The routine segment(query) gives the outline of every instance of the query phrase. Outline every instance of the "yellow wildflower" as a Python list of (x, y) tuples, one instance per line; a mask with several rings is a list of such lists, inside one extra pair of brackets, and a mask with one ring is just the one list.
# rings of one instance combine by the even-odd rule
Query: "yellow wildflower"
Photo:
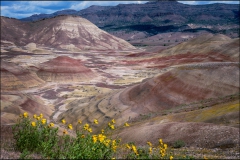
[(124, 126), (128, 127), (130, 125), (127, 123), (125, 123)]
[(68, 127), (71, 131), (73, 129), (72, 124), (69, 124)]
[(110, 142), (112, 141), (108, 139), (102, 142), (106, 145), (104, 146), (107, 146), (108, 147)]
[(109, 127), (113, 130), (115, 129), (114, 125), (110, 125)]
[(80, 120), (78, 120), (78, 123), (81, 124), (83, 122)]
[(102, 129), (101, 131), (102, 135), (104, 133), (104, 129)]
[(39, 115), (38, 117), (36, 117), (37, 120), (41, 120), (40, 119)]
[(98, 140), (101, 142), (103, 142), (106, 137), (105, 135), (101, 134), (98, 135)]
[(164, 144), (164, 148), (167, 149), (167, 144)]
[(112, 145), (116, 145), (116, 140), (113, 140), (112, 143)]
[(137, 151), (137, 149), (135, 145), (132, 145), (132, 149), (136, 155), (139, 155)]
[(168, 159), (173, 160), (173, 156), (169, 156), (171, 157)]
[(161, 156), (164, 157), (165, 155), (165, 149), (161, 148), (160, 151)]
[(54, 123), (50, 123), (49, 126), (49, 127), (53, 127), (54, 125)]
[(147, 142), (147, 144), (151, 147), (152, 147), (152, 143), (151, 142)]
[(42, 119), (41, 123), (42, 121), (42, 124), (45, 124), (47, 120), (46, 119)]
[(37, 115), (35, 113), (33, 116), (34, 119), (37, 119)]
[(81, 135), (81, 138), (85, 138), (85, 135)]
[(117, 146), (112, 146), (112, 149), (115, 153), (116, 151)]
[(63, 134), (68, 134), (67, 130), (65, 130), (64, 129)]
[(92, 132), (92, 128), (88, 128), (88, 132), (92, 133), (90, 132)]
[(113, 119), (110, 121), (114, 124), (115, 124), (115, 120)]
[(41, 113), (39, 117), (42, 119), (43, 118), (43, 114)]
[(149, 154), (153, 153), (152, 152), (152, 147), (149, 147)]
[(28, 113), (26, 112), (23, 113), (24, 118), (27, 118), (28, 117)]
[(84, 129), (87, 130), (88, 130), (89, 126), (90, 125), (86, 123), (84, 126)]
[(97, 124), (98, 124), (98, 120), (96, 119), (94, 119), (94, 123)]
[(130, 147), (129, 144), (126, 144), (126, 147), (129, 149), (131, 149), (131, 145)]
[(37, 123), (33, 122), (30, 124), (34, 127), (37, 125), (35, 124)]
[(67, 122), (65, 121), (67, 120), (63, 119), (60, 121), (64, 124)]
[(97, 141), (97, 135), (93, 135), (92, 138), (93, 142), (96, 143)]
[(159, 139), (159, 142), (162, 146), (163, 142), (162, 139)]

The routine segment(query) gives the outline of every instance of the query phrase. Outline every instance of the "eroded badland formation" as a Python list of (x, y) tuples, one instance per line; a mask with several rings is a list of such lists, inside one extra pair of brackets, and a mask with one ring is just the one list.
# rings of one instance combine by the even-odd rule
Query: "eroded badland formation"
[[(239, 156), (238, 146), (239, 142), (239, 38), (217, 33), (210, 33), (205, 31), (187, 32), (177, 32), (159, 33), (147, 38), (152, 39), (162, 37), (167, 41), (169, 37), (174, 36), (174, 40), (180, 37), (187, 37), (187, 40), (169, 45), (154, 41), (154, 46), (132, 46), (141, 40), (136, 39), (131, 43), (112, 35), (102, 30), (86, 19), (79, 16), (64, 15), (32, 22), (26, 22), (1, 16), (1, 125), (11, 125), (15, 123), (20, 113), (27, 111), (30, 115), (43, 113), (51, 121), (59, 125), (62, 118), (75, 126), (79, 119), (86, 123), (92, 123), (93, 119), (98, 119), (99, 125), (93, 126), (94, 133), (105, 127), (113, 117), (118, 128), (114, 133), (122, 138), (124, 142), (133, 141), (137, 144), (143, 145), (148, 141), (157, 142), (160, 136), (169, 146), (178, 140), (184, 141), (187, 147), (215, 148), (228, 149), (237, 147), (235, 155)], [(121, 127), (126, 121), (131, 125), (127, 128)], [(147, 16), (140, 21), (151, 21)]]

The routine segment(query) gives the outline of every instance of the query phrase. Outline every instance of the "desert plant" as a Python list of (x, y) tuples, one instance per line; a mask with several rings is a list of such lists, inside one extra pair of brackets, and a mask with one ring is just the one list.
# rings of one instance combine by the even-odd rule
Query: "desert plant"
[(174, 148), (180, 148), (185, 146), (185, 142), (181, 140), (178, 140), (174, 142), (173, 145)]
[[(111, 139), (112, 131), (116, 129), (115, 124), (115, 120), (113, 119), (109, 122), (107, 128), (101, 130), (101, 133), (96, 134), (92, 134), (91, 124), (82, 124), (81, 120), (79, 120), (75, 129), (71, 124), (67, 124), (66, 120), (64, 119), (61, 120), (61, 124), (64, 129), (61, 136), (58, 133), (58, 127), (54, 127), (54, 123), (47, 121), (41, 113), (39, 116), (35, 115), (31, 118), (29, 117), (27, 111), (20, 116), (19, 122), (14, 125), (13, 130), (15, 142), (15, 148), (22, 153), (20, 158), (28, 158), (31, 154), (35, 153), (40, 154), (43, 158), (66, 159), (110, 159), (119, 156), (116, 158), (139, 159), (173, 159), (173, 155), (168, 149), (168, 145), (163, 143), (162, 139), (159, 139), (159, 145), (154, 147), (151, 143), (147, 141), (148, 147), (140, 147), (136, 146), (133, 142), (125, 144), (120, 144), (120, 139)], [(75, 137), (69, 135), (68, 132), (72, 132), (74, 130), (77, 132)], [(98, 119), (93, 120), (94, 125), (98, 125)], [(126, 122), (123, 127), (129, 127), (130, 125)], [(180, 142), (180, 146), (182, 145)]]

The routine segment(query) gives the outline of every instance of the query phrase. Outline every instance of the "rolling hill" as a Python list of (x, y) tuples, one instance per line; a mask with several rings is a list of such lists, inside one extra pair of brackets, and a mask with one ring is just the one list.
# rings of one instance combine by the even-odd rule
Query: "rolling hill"
[(43, 20), (36, 22), (22, 22), (18, 20), (4, 17), (1, 17), (1, 31), (2, 29), (1, 40), (2, 40), (11, 42), (18, 46), (24, 46), (30, 43), (35, 43), (38, 45), (57, 48), (74, 51), (89, 50), (107, 50), (111, 49), (116, 50), (121, 50), (136, 49), (132, 45), (125, 41), (121, 39), (111, 35), (107, 32), (103, 31), (89, 21), (85, 19), (78, 16), (60, 16), (49, 19)]

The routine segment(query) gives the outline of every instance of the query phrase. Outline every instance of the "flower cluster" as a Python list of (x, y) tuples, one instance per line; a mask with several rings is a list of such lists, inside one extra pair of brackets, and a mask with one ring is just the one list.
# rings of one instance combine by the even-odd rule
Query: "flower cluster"
[(47, 121), (47, 120), (42, 113), (38, 115), (34, 113), (33, 118), (29, 116), (28, 112), (24, 112), (23, 114), (20, 114), (20, 118), (17, 124), (16, 124), (12, 127), (13, 131), (13, 137), (15, 140), (15, 147), (19, 149), (18, 150), (22, 152), (24, 150), (32, 151), (36, 151), (38, 152), (52, 146), (56, 145), (57, 142), (55, 138), (53, 138), (57, 136), (58, 128), (54, 128), (54, 123), (48, 122)]
[(166, 155), (167, 145), (168, 144), (164, 144), (162, 140), (163, 139), (159, 139), (159, 151), (162, 157), (164, 157)]
[(87, 123), (86, 123), (83, 128), (85, 128), (83, 129), (91, 133), (92, 132), (92, 128), (89, 127), (91, 126)]
[(115, 125), (115, 120), (113, 119), (112, 118), (111, 122), (108, 123), (108, 127), (113, 130), (115, 129), (114, 123)]
[[(92, 130), (90, 126), (94, 127), (99, 124), (98, 119), (93, 119), (91, 123), (84, 123), (80, 120), (77, 121), (77, 125), (74, 126), (75, 123), (68, 123), (65, 119), (61, 119), (63, 131), (61, 137), (58, 133), (58, 127), (53, 127), (56, 125), (52, 122), (48, 122), (46, 118), (44, 118), (43, 114), (38, 115), (34, 114), (32, 121), (26, 111), (22, 115), (20, 115), (21, 119), (20, 123), (16, 125), (16, 129), (14, 131), (14, 138), (18, 144), (16, 146), (22, 151), (27, 149), (29, 151), (35, 151), (42, 154), (47, 157), (55, 159), (63, 158), (68, 159), (78, 158), (91, 159), (110, 159), (119, 154), (117, 151), (124, 150), (125, 154), (121, 155), (121, 158), (134, 159), (167, 159), (174, 160), (171, 152), (167, 151), (168, 147), (167, 144), (163, 143), (163, 139), (159, 139), (159, 145), (154, 148), (153, 144), (149, 141), (147, 142), (148, 148), (141, 148), (141, 146), (137, 146), (132, 142), (125, 144), (120, 144), (120, 139), (112, 139), (112, 133), (117, 131), (115, 126), (116, 122), (114, 118), (111, 120), (106, 128), (99, 130), (99, 133), (91, 134)], [(76, 132), (76, 136), (72, 136), (68, 135), (68, 134), (73, 132), (74, 129)], [(124, 123), (124, 127), (128, 127), (131, 126), (127, 123)], [(33, 147), (36, 150), (32, 150)]]
[[(42, 125), (48, 124), (47, 123), (47, 119), (43, 118), (44, 117), (42, 113), (38, 116), (36, 115), (38, 114), (34, 114), (33, 117), (34, 120), (35, 118), (35, 121), (32, 121), (31, 124), (33, 127), (36, 127), (38, 123), (39, 125), (40, 121)], [(26, 112), (24, 112), (23, 115), (23, 117), (27, 118), (28, 117), (28, 113)], [(53, 127), (54, 125), (54, 123), (49, 123), (48, 127)]]
[(152, 143), (151, 142), (147, 142), (147, 143), (149, 146), (149, 154), (153, 153), (152, 152)]

